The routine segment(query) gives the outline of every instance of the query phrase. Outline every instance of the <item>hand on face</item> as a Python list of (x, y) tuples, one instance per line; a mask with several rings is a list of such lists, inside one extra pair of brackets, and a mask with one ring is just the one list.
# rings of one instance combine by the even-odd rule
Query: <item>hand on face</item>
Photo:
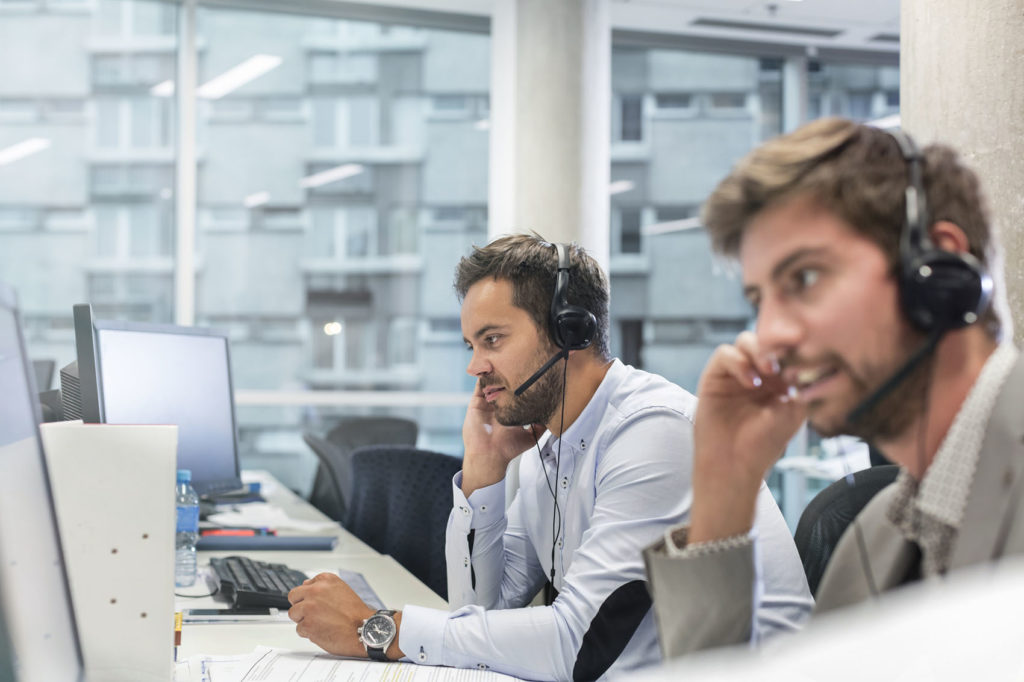
[(725, 537), (748, 531), (753, 521), (753, 511), (758, 489), (766, 473), (778, 458), (807, 415), (805, 406), (790, 396), (790, 387), (781, 378), (778, 362), (762, 351), (753, 332), (742, 332), (733, 345), (723, 345), (716, 350), (704, 371), (698, 387), (698, 404), (695, 421), (694, 501), (691, 530), (691, 541)]
[(366, 649), (358, 639), (357, 630), (364, 620), (376, 612), (360, 599), (349, 586), (336, 575), (322, 572), (290, 591), (288, 596), (292, 606), (287, 614), (297, 624), (296, 629), (297, 634), (315, 643), (329, 653), (343, 656), (366, 657)]
[[(497, 421), (495, 404), (487, 400), (479, 378), (469, 404), (463, 426), (463, 437), (465, 450), (463, 472), (463, 491), (468, 496), (474, 490), (503, 480), (509, 461), (532, 446), (545, 430), (543, 425), (535, 424), (526, 429), (520, 426), (504, 426)], [(503, 394), (512, 389), (504, 389)]]

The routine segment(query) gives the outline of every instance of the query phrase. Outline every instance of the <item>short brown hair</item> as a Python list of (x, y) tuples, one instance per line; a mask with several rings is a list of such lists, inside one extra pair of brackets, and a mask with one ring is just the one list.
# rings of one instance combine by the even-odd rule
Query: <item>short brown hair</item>
[[(508, 280), (513, 286), (513, 304), (527, 312), (541, 330), (547, 333), (550, 339), (550, 313), (557, 271), (558, 258), (555, 246), (538, 235), (516, 234), (498, 238), (483, 247), (474, 246), (471, 254), (462, 258), (457, 265), (454, 286), (460, 301), (464, 299), (469, 289), (479, 281), (487, 278)], [(597, 323), (595, 337), (591, 346), (603, 358), (610, 358), (608, 334), (609, 289), (607, 280), (600, 266), (584, 249), (574, 243), (568, 245), (570, 272), (567, 299), (570, 304), (583, 307), (594, 315)]]
[[(753, 217), (766, 208), (800, 197), (809, 199), (854, 227), (859, 233), (877, 243), (895, 272), (900, 262), (899, 240), (905, 219), (904, 191), (909, 178), (906, 162), (894, 137), (881, 130), (836, 117), (813, 121), (791, 133), (766, 142), (739, 161), (728, 176), (720, 182), (703, 207), (702, 218), (715, 250), (734, 257), (739, 251), (745, 229)], [(970, 252), (986, 266), (991, 237), (988, 211), (977, 175), (963, 164), (955, 151), (946, 145), (934, 144), (923, 149), (923, 182), (931, 221), (949, 221), (959, 226), (967, 236)], [(998, 333), (999, 321), (991, 306), (982, 316), (983, 325), (994, 335)]]

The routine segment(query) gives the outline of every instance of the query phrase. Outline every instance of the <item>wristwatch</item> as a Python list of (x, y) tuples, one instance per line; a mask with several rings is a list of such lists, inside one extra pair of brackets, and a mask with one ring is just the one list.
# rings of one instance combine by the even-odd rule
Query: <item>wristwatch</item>
[(394, 610), (381, 609), (365, 620), (357, 629), (359, 640), (365, 647), (368, 657), (374, 660), (388, 662), (386, 651), (397, 635), (397, 626), (393, 617)]

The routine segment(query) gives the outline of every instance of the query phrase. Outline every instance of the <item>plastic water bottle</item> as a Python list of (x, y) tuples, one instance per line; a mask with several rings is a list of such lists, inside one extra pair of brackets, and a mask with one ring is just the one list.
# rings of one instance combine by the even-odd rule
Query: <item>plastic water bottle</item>
[(190, 484), (191, 478), (191, 470), (179, 469), (177, 473), (177, 480), (175, 492), (177, 525), (176, 531), (175, 574), (175, 586), (184, 587), (194, 584), (197, 572), (196, 545), (198, 538), (199, 510), (198, 496)]

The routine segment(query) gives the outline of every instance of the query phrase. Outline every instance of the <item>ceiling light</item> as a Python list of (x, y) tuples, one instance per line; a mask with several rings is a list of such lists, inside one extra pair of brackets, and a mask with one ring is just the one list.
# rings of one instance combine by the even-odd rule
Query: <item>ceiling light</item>
[(647, 226), (642, 229), (642, 233), (646, 235), (654, 235), (665, 234), (703, 228), (699, 217), (695, 216), (689, 218), (659, 223)]
[(270, 196), (269, 192), (263, 190), (262, 192), (254, 193), (247, 196), (243, 199), (243, 205), (247, 208), (254, 208), (265, 204), (269, 202)]
[(173, 80), (166, 80), (155, 85), (150, 88), (150, 94), (159, 97), (172, 97), (175, 91), (175, 85)]
[(635, 185), (634, 181), (624, 180), (617, 180), (609, 183), (609, 194), (614, 195), (628, 192), (634, 189)]
[(364, 171), (364, 166), (357, 164), (345, 164), (302, 178), (299, 182), (299, 186), (303, 188), (313, 188), (318, 187), (342, 180), (359, 174)]
[(896, 113), (866, 122), (865, 125), (882, 129), (895, 129), (900, 127), (901, 123), (901, 119), (900, 114)]
[(335, 321), (333, 322), (329, 322), (324, 325), (323, 330), (326, 335), (331, 336), (337, 335), (341, 333), (342, 329), (341, 323)]
[(21, 142), (0, 150), (0, 166), (9, 164), (36, 153), (43, 151), (51, 146), (51, 140), (44, 138), (31, 138)]
[(258, 54), (250, 58), (210, 80), (198, 88), (197, 95), (209, 99), (218, 99), (261, 76), (280, 65), (282, 61), (281, 56)]

